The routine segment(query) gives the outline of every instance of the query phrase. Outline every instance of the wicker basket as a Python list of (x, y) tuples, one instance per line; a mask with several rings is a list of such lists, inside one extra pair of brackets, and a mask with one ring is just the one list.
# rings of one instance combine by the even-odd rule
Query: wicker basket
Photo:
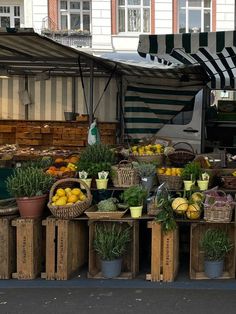
[(116, 187), (128, 187), (139, 184), (139, 178), (138, 174), (137, 169), (134, 168), (131, 161), (126, 160), (122, 160), (118, 165), (112, 166), (112, 170), (113, 174), (112, 177), (113, 185)]
[(119, 219), (123, 217), (128, 210), (128, 208), (122, 211), (121, 210), (105, 212), (103, 211), (99, 211), (98, 212), (96, 204), (86, 210), (85, 213), (90, 219), (98, 220), (101, 219)]
[(232, 218), (232, 215), (235, 204), (233, 201), (227, 200), (227, 196), (224, 191), (218, 190), (214, 191), (212, 191), (206, 192), (206, 196), (204, 204), (204, 218), (207, 222), (216, 223), (227, 223), (231, 222)]
[[(58, 218), (67, 219), (71, 219), (80, 216), (85, 210), (89, 208), (92, 202), (92, 195), (90, 191), (90, 190), (85, 182), (79, 179), (73, 178), (69, 178), (67, 179), (58, 180), (58, 181), (54, 183), (50, 191), (49, 198), (48, 207), (54, 216)], [(54, 206), (50, 203), (52, 203), (52, 198), (56, 189), (62, 186), (66, 186), (67, 181), (69, 183), (73, 182), (84, 187), (86, 191), (87, 197), (85, 200), (73, 205), (58, 206)]]
[(230, 189), (236, 189), (236, 177), (234, 176), (221, 176), (221, 180), (223, 184), (223, 188)]
[(149, 203), (147, 205), (147, 214), (150, 216), (157, 216), (158, 214), (162, 209), (162, 208), (157, 206), (156, 204), (155, 197), (153, 197)]
[[(179, 142), (173, 145), (173, 148), (175, 148), (175, 151), (167, 155), (172, 164), (176, 166), (180, 167), (184, 165), (189, 162), (193, 161), (193, 160), (195, 157), (195, 155), (193, 147), (189, 143), (185, 142)], [(178, 148), (179, 144), (180, 145), (182, 146), (183, 144), (187, 146), (187, 148)]]
[(144, 162), (149, 163), (154, 162), (158, 165), (156, 166), (162, 166), (164, 162), (164, 154), (155, 154), (153, 155), (130, 155), (131, 158), (136, 161), (140, 162)]
[(159, 183), (160, 184), (166, 182), (167, 186), (168, 189), (173, 190), (180, 190), (182, 188), (183, 184), (183, 179), (179, 176), (175, 176), (160, 174), (157, 175)]

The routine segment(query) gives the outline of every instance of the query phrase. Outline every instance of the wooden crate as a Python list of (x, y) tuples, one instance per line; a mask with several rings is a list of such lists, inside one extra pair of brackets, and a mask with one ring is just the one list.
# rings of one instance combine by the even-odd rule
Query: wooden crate
[(131, 226), (131, 241), (128, 246), (127, 252), (123, 258), (122, 265), (122, 272), (120, 276), (115, 278), (120, 279), (129, 279), (134, 278), (137, 274), (139, 270), (139, 222), (136, 220), (118, 219), (114, 219), (116, 220), (89, 221), (89, 256), (88, 275), (87, 273), (88, 278), (101, 279), (105, 279), (102, 275), (101, 270), (100, 260), (98, 256), (93, 247), (94, 238), (95, 234), (95, 228), (96, 224), (105, 223), (110, 224), (114, 222), (120, 224), (125, 228), (128, 226)]
[(147, 224), (148, 228), (151, 228), (151, 274), (146, 274), (146, 280), (170, 282), (174, 280), (178, 272), (179, 262), (179, 232), (178, 228), (165, 234), (162, 230), (161, 224), (156, 222), (150, 221)]
[(16, 236), (15, 229), (11, 224), (12, 220), (16, 218), (18, 216), (7, 216), (0, 218), (0, 279), (10, 279), (12, 275), (16, 270)]
[(203, 235), (208, 229), (213, 228), (221, 229), (225, 231), (228, 235), (231, 240), (234, 244), (234, 248), (233, 248), (225, 259), (223, 276), (217, 279), (226, 279), (235, 278), (235, 228), (234, 224), (229, 224), (225, 223), (221, 224), (215, 223), (208, 223), (202, 222), (204, 223), (195, 223), (191, 224), (190, 237), (190, 279), (209, 279), (204, 272), (204, 253), (200, 246), (200, 242)]
[(16, 227), (16, 259), (17, 263), (16, 272), (12, 274), (12, 277), (18, 279), (34, 279), (38, 277), (41, 273), (42, 261), (42, 223), (40, 219), (25, 219), (19, 218), (12, 221), (12, 226)]
[(88, 237), (87, 226), (84, 221), (74, 220), (65, 220), (53, 218), (50, 217), (43, 221), (43, 225), (46, 226), (46, 272), (41, 274), (41, 277), (48, 280), (66, 280), (70, 278), (77, 270), (87, 262), (88, 248)]

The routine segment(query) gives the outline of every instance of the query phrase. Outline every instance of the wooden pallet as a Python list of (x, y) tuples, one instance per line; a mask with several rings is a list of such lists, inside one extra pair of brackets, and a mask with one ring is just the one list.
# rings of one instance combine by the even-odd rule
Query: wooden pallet
[(173, 231), (166, 233), (162, 232), (161, 224), (156, 222), (150, 221), (147, 224), (148, 228), (151, 228), (151, 274), (146, 274), (146, 280), (150, 280), (155, 282), (158, 281), (170, 282), (174, 280), (177, 274), (179, 265), (179, 232), (178, 228)]
[(127, 252), (123, 258), (122, 265), (122, 272), (120, 276), (116, 277), (116, 279), (131, 279), (135, 277), (139, 271), (139, 222), (136, 220), (127, 220), (122, 218), (120, 219), (107, 220), (99, 221), (89, 221), (89, 256), (88, 275), (87, 273), (88, 278), (101, 279), (105, 279), (102, 275), (101, 270), (100, 260), (98, 256), (93, 247), (94, 238), (95, 232), (95, 228), (96, 224), (103, 223), (110, 224), (114, 222), (120, 224), (125, 228), (130, 225), (132, 229), (131, 234), (131, 241), (128, 247)]
[(88, 249), (87, 247), (88, 241), (87, 226), (85, 222), (76, 220), (65, 220), (53, 218), (49, 217), (41, 223), (46, 227), (46, 271), (40, 275), (41, 277), (48, 280), (66, 280), (70, 278), (77, 270), (87, 262)]
[(225, 259), (223, 275), (219, 279), (228, 279), (235, 278), (235, 228), (234, 224), (230, 224), (224, 223), (220, 224), (216, 223), (209, 223), (204, 222), (200, 223), (195, 223), (191, 224), (190, 239), (190, 279), (209, 279), (204, 272), (204, 253), (200, 246), (200, 242), (203, 235), (207, 229), (211, 228), (215, 228), (224, 230), (228, 235), (230, 239), (234, 244), (234, 248), (233, 248)]
[(12, 226), (16, 228), (16, 263), (17, 261), (16, 273), (12, 273), (12, 277), (18, 279), (34, 279), (38, 277), (41, 273), (42, 261), (42, 227), (40, 219), (25, 219), (19, 218), (12, 221)]
[(1, 218), (0, 219), (0, 279), (10, 279), (12, 276), (12, 272), (13, 274), (16, 270), (16, 236), (15, 229), (11, 224), (12, 220), (16, 218), (18, 216), (6, 216)]

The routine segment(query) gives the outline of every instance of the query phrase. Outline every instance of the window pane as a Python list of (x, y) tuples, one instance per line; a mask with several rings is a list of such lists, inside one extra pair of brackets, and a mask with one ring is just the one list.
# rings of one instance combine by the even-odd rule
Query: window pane
[(4, 7), (4, 13), (10, 13), (10, 7)]
[(179, 32), (181, 33), (185, 33), (186, 31), (186, 11), (184, 10), (180, 10), (179, 15)]
[(140, 9), (128, 9), (128, 31), (133, 32), (140, 32), (141, 30), (141, 18)]
[(150, 9), (144, 9), (143, 12), (143, 32), (150, 32)]
[(204, 0), (204, 7), (209, 8), (211, 7), (211, 0)]
[(179, 0), (179, 8), (185, 8), (186, 6), (186, 0)]
[(20, 16), (20, 6), (14, 6), (14, 16)]
[(141, 0), (128, 0), (128, 5), (141, 5)]
[(211, 17), (210, 10), (205, 10), (204, 13), (204, 31), (206, 32), (210, 32), (211, 28), (210, 26), (211, 24)]
[(78, 14), (72, 14), (70, 15), (71, 19), (71, 25), (70, 29), (80, 29), (80, 15)]
[(1, 17), (1, 24), (0, 22), (1, 25), (0, 26), (5, 28), (6, 27), (10, 27), (10, 17)]
[(119, 7), (118, 18), (119, 32), (125, 32), (125, 10), (120, 8)]
[(3, 7), (1, 5), (0, 9), (0, 13), (3, 13)]
[(201, 7), (201, 0), (189, 0), (189, 7)]
[(119, 0), (118, 5), (121, 6), (125, 5), (125, 0)]
[(85, 30), (90, 32), (90, 16), (91, 15), (85, 14), (83, 16), (83, 30)]
[(67, 1), (61, 1), (60, 4), (60, 9), (67, 10)]
[(61, 15), (61, 29), (63, 30), (67, 30), (68, 28), (67, 20), (67, 16), (65, 15)]
[(146, 6), (150, 6), (150, 0), (143, 0), (143, 5)]
[(201, 12), (200, 10), (195, 11), (189, 10), (189, 30), (187, 31), (192, 32), (200, 32), (201, 30)]
[(14, 21), (14, 27), (16, 28), (20, 28), (20, 18), (15, 18)]
[(83, 10), (90, 10), (90, 2), (88, 1), (83, 1)]
[(70, 9), (75, 9), (79, 10), (80, 8), (80, 2), (72, 1), (70, 3)]

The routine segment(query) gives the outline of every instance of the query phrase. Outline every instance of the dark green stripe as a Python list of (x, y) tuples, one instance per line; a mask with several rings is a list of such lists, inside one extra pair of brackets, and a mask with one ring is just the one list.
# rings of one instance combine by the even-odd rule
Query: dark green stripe
[(160, 114), (164, 115), (165, 114), (171, 115), (175, 115), (181, 110), (167, 110), (157, 109), (153, 109), (146, 107), (131, 107), (127, 106), (126, 108), (125, 106), (125, 112), (136, 112), (149, 113)]
[(225, 45), (225, 32), (221, 31), (223, 32), (216, 32), (216, 52), (220, 52), (224, 49)]
[(126, 102), (143, 102), (149, 104), (158, 104), (175, 105), (183, 105), (188, 104), (192, 101), (190, 100), (185, 100), (181, 99), (181, 100), (160, 99), (144, 98), (137, 96), (126, 96), (125, 99)]
[(190, 53), (191, 53), (191, 33), (186, 33), (182, 35), (182, 45), (185, 50), (185, 52)]
[(171, 95), (195, 96), (198, 91), (192, 90), (174, 90), (168, 89), (170, 90), (161, 89), (149, 88), (132, 86), (128, 86), (127, 89), (127, 91), (142, 92), (142, 93), (153, 94)]
[(172, 118), (166, 119), (150, 118), (125, 118), (125, 122), (128, 123), (165, 123), (171, 119)]
[(208, 33), (206, 32), (202, 32), (204, 33), (199, 33), (199, 45), (200, 47), (204, 47), (208, 46)]
[(126, 134), (141, 134), (146, 133), (155, 134), (160, 128), (151, 129), (145, 128), (131, 128), (133, 129), (126, 128), (125, 131)]
[(157, 53), (158, 50), (157, 37), (156, 35), (149, 35), (149, 44), (150, 42), (149, 51), (151, 53), (155, 53), (153, 54)]
[(172, 49), (173, 51), (174, 45), (174, 36), (173, 34), (170, 34), (166, 35), (166, 51), (167, 53), (171, 53)]

